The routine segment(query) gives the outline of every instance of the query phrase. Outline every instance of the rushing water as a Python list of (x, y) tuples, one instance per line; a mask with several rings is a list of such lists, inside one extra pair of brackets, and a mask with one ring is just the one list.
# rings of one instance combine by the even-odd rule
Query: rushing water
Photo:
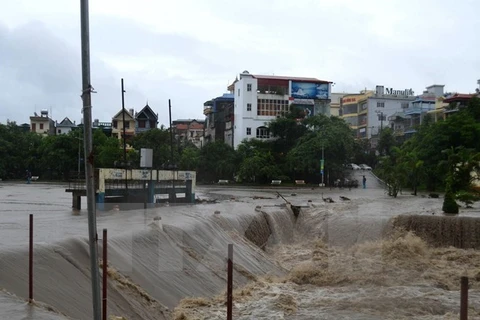
[[(97, 222), (100, 238), (104, 227), (108, 229), (109, 263), (108, 314), (130, 319), (225, 319), (224, 291), (226, 287), (226, 252), (228, 243), (234, 243), (235, 319), (443, 319), (458, 318), (459, 292), (459, 275), (468, 274), (472, 280), (470, 319), (478, 317), (480, 311), (476, 279), (480, 279), (480, 256), (477, 251), (448, 248), (434, 248), (410, 233), (395, 234), (382, 241), (393, 217), (400, 214), (440, 215), (441, 200), (403, 195), (396, 199), (388, 198), (369, 175), (367, 189), (337, 190), (304, 188), (300, 189), (242, 188), (197, 188), (197, 197), (218, 199), (218, 203), (180, 206), (166, 206), (145, 210), (98, 212)], [(65, 192), (65, 186), (36, 183), (29, 185), (2, 182), (0, 188), (0, 290), (0, 319), (91, 319), (91, 291), (86, 210), (77, 211), (71, 210), (71, 196)], [(35, 226), (34, 295), (37, 305), (32, 307), (23, 300), (28, 296), (28, 213), (33, 213)], [(282, 198), (276, 195), (277, 190), (293, 205), (302, 207), (299, 216), (295, 217)], [(467, 215), (476, 216), (476, 209), (471, 209)], [(335, 203), (327, 203), (322, 198), (331, 198)], [(350, 200), (341, 200), (339, 196), (346, 196)], [(87, 208), (83, 198), (82, 208)], [(98, 246), (101, 254), (101, 239)]]

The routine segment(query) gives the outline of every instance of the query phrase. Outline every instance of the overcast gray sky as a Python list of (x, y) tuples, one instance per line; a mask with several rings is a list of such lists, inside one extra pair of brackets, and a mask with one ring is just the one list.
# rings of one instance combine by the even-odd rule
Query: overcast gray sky
[[(172, 118), (203, 118), (203, 102), (221, 94), (240, 71), (247, 70), (251, 73), (315, 77), (335, 82), (333, 92), (354, 92), (380, 84), (397, 89), (413, 88), (417, 94), (430, 84), (446, 84), (446, 91), (473, 92), (480, 74), (478, 1), (472, 0), (423, 0), (419, 1), (401, 0), (244, 0), (240, 1), (224, 0), (90, 0), (91, 63), (92, 83), (97, 92), (93, 97), (93, 118), (108, 122), (121, 108), (120, 78), (124, 77), (126, 107), (139, 111), (147, 101), (154, 111), (159, 113), (160, 124), (168, 124), (168, 99), (172, 100)], [(0, 124), (9, 119), (20, 123), (29, 122), (29, 116), (43, 109), (51, 109), (54, 120), (60, 121), (66, 116), (79, 122), (81, 118), (80, 1), (68, 0), (2, 0), (0, 15)]]

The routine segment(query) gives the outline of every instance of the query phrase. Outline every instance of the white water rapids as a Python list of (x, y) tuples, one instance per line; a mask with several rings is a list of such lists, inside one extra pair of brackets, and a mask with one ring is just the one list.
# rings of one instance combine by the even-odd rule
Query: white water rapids
[[(460, 275), (469, 275), (471, 283), (469, 319), (480, 319), (479, 290), (480, 252), (474, 249), (434, 248), (411, 233), (386, 233), (392, 217), (400, 214), (441, 215), (441, 199), (403, 195), (396, 199), (390, 198), (380, 189), (372, 185), (366, 189), (339, 190), (300, 188), (293, 189), (209, 187), (200, 187), (196, 194), (201, 198), (219, 199), (216, 204), (199, 204), (192, 206), (166, 206), (145, 210), (98, 212), (98, 230), (109, 229), (109, 266), (108, 307), (109, 315), (133, 319), (225, 319), (226, 255), (228, 243), (234, 243), (234, 319), (458, 319)], [(35, 184), (30, 185), (1, 183), (0, 188), (0, 289), (0, 319), (91, 319), (91, 293), (87, 236), (86, 211), (74, 212), (70, 209), (71, 199), (61, 185)], [(35, 222), (34, 297), (39, 305), (30, 307), (24, 300), (28, 295), (28, 213), (33, 213)], [(276, 198), (277, 190), (292, 204), (302, 207), (299, 216), (295, 217), (282, 198)], [(477, 216), (477, 209), (462, 210), (462, 215)], [(334, 203), (326, 203), (321, 197), (334, 199)], [(341, 200), (339, 196), (347, 196), (350, 200)]]

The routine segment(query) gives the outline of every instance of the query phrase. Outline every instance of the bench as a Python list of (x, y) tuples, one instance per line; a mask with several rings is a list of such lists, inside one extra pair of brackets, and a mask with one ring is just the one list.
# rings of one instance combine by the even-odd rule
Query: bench
[(271, 183), (271, 185), (280, 185), (282, 181), (283, 180), (272, 180)]
[(305, 185), (305, 181), (303, 180), (295, 180), (295, 184), (300, 185)]
[(219, 179), (218, 184), (228, 184), (229, 182), (229, 180), (220, 180)]

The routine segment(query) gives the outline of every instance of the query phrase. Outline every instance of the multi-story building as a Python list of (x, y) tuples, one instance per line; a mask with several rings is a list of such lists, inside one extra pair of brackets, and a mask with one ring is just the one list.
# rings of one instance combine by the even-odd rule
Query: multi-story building
[(276, 76), (254, 75), (245, 70), (240, 76), (228, 89), (234, 94), (233, 137), (232, 137), (234, 149), (241, 143), (245, 139), (249, 139), (254, 138), (263, 140), (270, 139), (270, 133), (268, 127), (269, 122), (287, 113), (292, 106), (303, 110), (305, 117), (321, 114), (330, 115), (330, 100), (331, 82), (312, 78), (307, 78)]
[(234, 95), (231, 93), (226, 93), (221, 96), (208, 101), (204, 103), (205, 126), (204, 127), (205, 134), (204, 135), (205, 143), (220, 140), (233, 147), (233, 126), (232, 126), (234, 119), (233, 115), (234, 113)]
[[(119, 139), (123, 139), (124, 133), (125, 128), (125, 133), (126, 139), (135, 135), (135, 126), (134, 109), (127, 110), (122, 108), (112, 119), (112, 136), (116, 136)], [(124, 124), (123, 118), (125, 118), (125, 122)]]
[(55, 135), (55, 121), (51, 119), (48, 115), (48, 110), (41, 110), (41, 112), (40, 117), (35, 111), (34, 116), (30, 116), (30, 128), (31, 132), (34, 132), (45, 136), (48, 135)]
[(402, 111), (398, 111), (392, 115), (389, 116), (388, 119), (390, 126), (394, 131), (397, 136), (404, 136), (407, 138), (412, 134), (416, 132), (416, 128), (422, 123), (423, 119), (428, 112), (434, 111), (438, 99), (444, 95), (444, 85), (431, 85), (420, 95), (415, 97), (415, 99), (409, 103), (408, 107)]
[(145, 107), (139, 112), (135, 114), (135, 133), (139, 133), (147, 131), (151, 129), (157, 128), (158, 122), (158, 112), (156, 115), (147, 103)]
[(362, 91), (359, 93), (353, 94), (349, 94), (342, 97), (340, 101), (341, 107), (339, 111), (339, 116), (341, 116), (344, 120), (355, 132), (355, 136), (359, 138), (363, 138), (367, 137), (367, 129), (373, 129), (367, 127), (368, 112), (369, 110), (368, 105), (368, 98), (374, 95), (374, 91)]
[(355, 93), (334, 93), (332, 92), (331, 94), (330, 111), (331, 116), (340, 116), (341, 99), (346, 96), (349, 95), (355, 95)]
[(172, 127), (174, 134), (175, 138), (180, 141), (189, 141), (194, 144), (197, 148), (201, 148), (203, 146), (204, 128), (205, 121), (201, 120), (191, 119), (180, 119), (178, 120), (172, 121)]
[[(388, 125), (387, 118), (397, 112), (402, 112), (409, 107), (409, 103), (415, 99), (414, 93), (412, 89), (397, 90), (392, 88), (386, 88), (378, 84), (375, 91), (362, 91), (358, 97), (345, 96), (342, 100), (341, 115), (350, 125), (354, 130), (358, 138), (366, 138), (370, 139), (371, 145), (375, 149), (378, 142), (378, 135), (384, 126)], [(354, 99), (355, 99), (346, 103), (346, 99)]]

